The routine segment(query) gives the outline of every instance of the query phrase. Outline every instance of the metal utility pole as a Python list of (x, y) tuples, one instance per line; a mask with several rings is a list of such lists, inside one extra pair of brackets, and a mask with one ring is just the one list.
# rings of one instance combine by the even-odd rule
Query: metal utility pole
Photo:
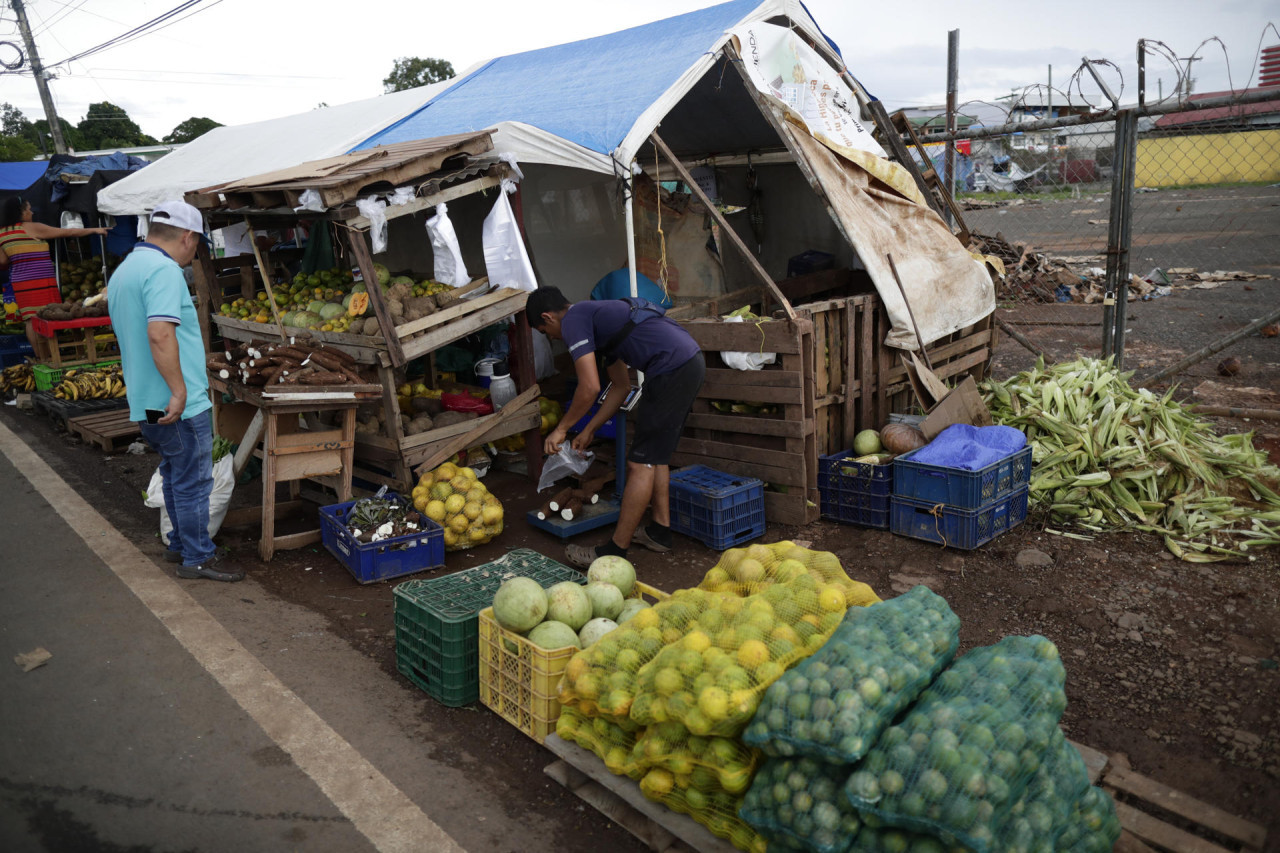
[(67, 148), (45, 74), (28, 21), (22, 0), (10, 0), (18, 22), (20, 31), (25, 43), (38, 90), (50, 129), (56, 154), (67, 154)]
[[(954, 199), (956, 188), (956, 151), (954, 138), (957, 128), (956, 108), (958, 81), (958, 61), (959, 29), (948, 32), (948, 56), (946, 110), (946, 131), (951, 138), (945, 143), (945, 181), (948, 194)], [(949, 226), (953, 223), (949, 208), (945, 217)]]
[(1196, 56), (1192, 56), (1183, 59), (1186, 63), (1186, 73), (1184, 79), (1184, 87), (1183, 89), (1184, 97), (1189, 98), (1193, 94), (1195, 80), (1192, 76), (1194, 61), (1200, 61), (1204, 58)]

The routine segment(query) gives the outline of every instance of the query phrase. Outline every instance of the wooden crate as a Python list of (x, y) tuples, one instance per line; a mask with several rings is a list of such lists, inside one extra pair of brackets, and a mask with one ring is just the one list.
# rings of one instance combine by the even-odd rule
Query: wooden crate
[[(688, 320), (681, 323), (708, 356), (707, 374), (671, 464), (678, 466), (701, 464), (733, 475), (756, 477), (768, 484), (765, 495), (766, 519), (777, 524), (805, 524), (818, 518), (818, 497), (816, 485), (818, 451), (814, 432), (813, 323), (804, 317), (794, 320), (775, 320), (759, 323), (726, 323), (717, 319)], [(721, 366), (714, 353), (725, 351), (778, 353), (777, 363), (758, 371), (740, 371)], [(712, 401), (743, 401), (771, 404), (781, 409), (778, 415), (731, 414), (717, 411)]]
[(1267, 848), (1265, 827), (1235, 816), (1135, 772), (1125, 763), (1088, 746), (1072, 743), (1085, 759), (1091, 783), (1105, 789), (1116, 801), (1117, 815), (1123, 829), (1115, 848), (1118, 853), (1152, 853), (1157, 850), (1172, 853), (1260, 853)]

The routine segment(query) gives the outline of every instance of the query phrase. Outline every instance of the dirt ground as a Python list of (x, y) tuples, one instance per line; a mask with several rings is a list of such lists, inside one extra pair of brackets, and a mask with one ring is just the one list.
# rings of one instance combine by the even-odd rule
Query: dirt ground
[[(975, 552), (958, 552), (880, 532), (822, 521), (802, 527), (768, 527), (765, 540), (792, 539), (838, 555), (847, 572), (888, 598), (922, 582), (944, 596), (962, 621), (962, 650), (993, 642), (1008, 634), (1042, 634), (1057, 643), (1067, 667), (1069, 704), (1062, 724), (1070, 737), (1109, 753), (1124, 753), (1135, 770), (1235, 814), (1268, 825), (1274, 849), (1280, 849), (1280, 609), (1277, 591), (1280, 552), (1273, 550), (1250, 562), (1191, 565), (1172, 559), (1154, 538), (1111, 534), (1086, 543), (1050, 535), (1033, 519)], [(392, 582), (361, 586), (320, 545), (279, 553), (268, 565), (258, 561), (253, 529), (224, 530), (219, 539), (269, 593), (324, 615), (336, 632), (404, 686), (419, 715), (496, 757), (491, 775), (510, 812), (564, 813), (564, 850), (587, 851), (606, 841), (618, 846), (618, 830), (546, 779), (542, 772), (551, 755), (485, 708), (447, 709), (418, 692), (395, 672)], [(46, 419), (5, 406), (3, 419), (135, 542), (157, 541), (156, 515), (137, 499), (154, 470), (155, 455), (105, 454), (57, 431)], [(507, 530), (497, 541), (471, 551), (449, 554), (443, 573), (480, 565), (516, 547), (528, 547), (557, 559), (563, 553), (561, 540), (525, 525), (523, 515), (536, 501), (532, 482), (509, 472), (493, 471), (486, 483), (507, 505)], [(666, 591), (695, 585), (719, 554), (679, 535), (674, 555), (631, 552), (641, 579)], [(238, 488), (234, 505), (253, 505), (260, 497), (259, 481)], [(604, 540), (606, 533), (596, 530), (577, 539), (589, 545)]]

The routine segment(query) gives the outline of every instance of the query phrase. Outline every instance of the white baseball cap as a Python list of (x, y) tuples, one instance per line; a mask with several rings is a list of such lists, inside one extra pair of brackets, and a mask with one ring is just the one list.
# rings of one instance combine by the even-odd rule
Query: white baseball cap
[(165, 201), (155, 207), (150, 216), (150, 222), (164, 224), (190, 231), (203, 235), (204, 231), (203, 217), (197, 208), (181, 200)]

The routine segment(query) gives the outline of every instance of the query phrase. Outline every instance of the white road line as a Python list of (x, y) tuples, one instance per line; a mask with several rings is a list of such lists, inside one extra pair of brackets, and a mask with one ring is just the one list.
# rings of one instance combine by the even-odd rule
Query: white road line
[(380, 851), (391, 853), (429, 850), (444, 853), (464, 853), (463, 848), (247, 650), (172, 577), (125, 538), (6, 426), (0, 423), (0, 450), (182, 645), (293, 760), (352, 823)]

